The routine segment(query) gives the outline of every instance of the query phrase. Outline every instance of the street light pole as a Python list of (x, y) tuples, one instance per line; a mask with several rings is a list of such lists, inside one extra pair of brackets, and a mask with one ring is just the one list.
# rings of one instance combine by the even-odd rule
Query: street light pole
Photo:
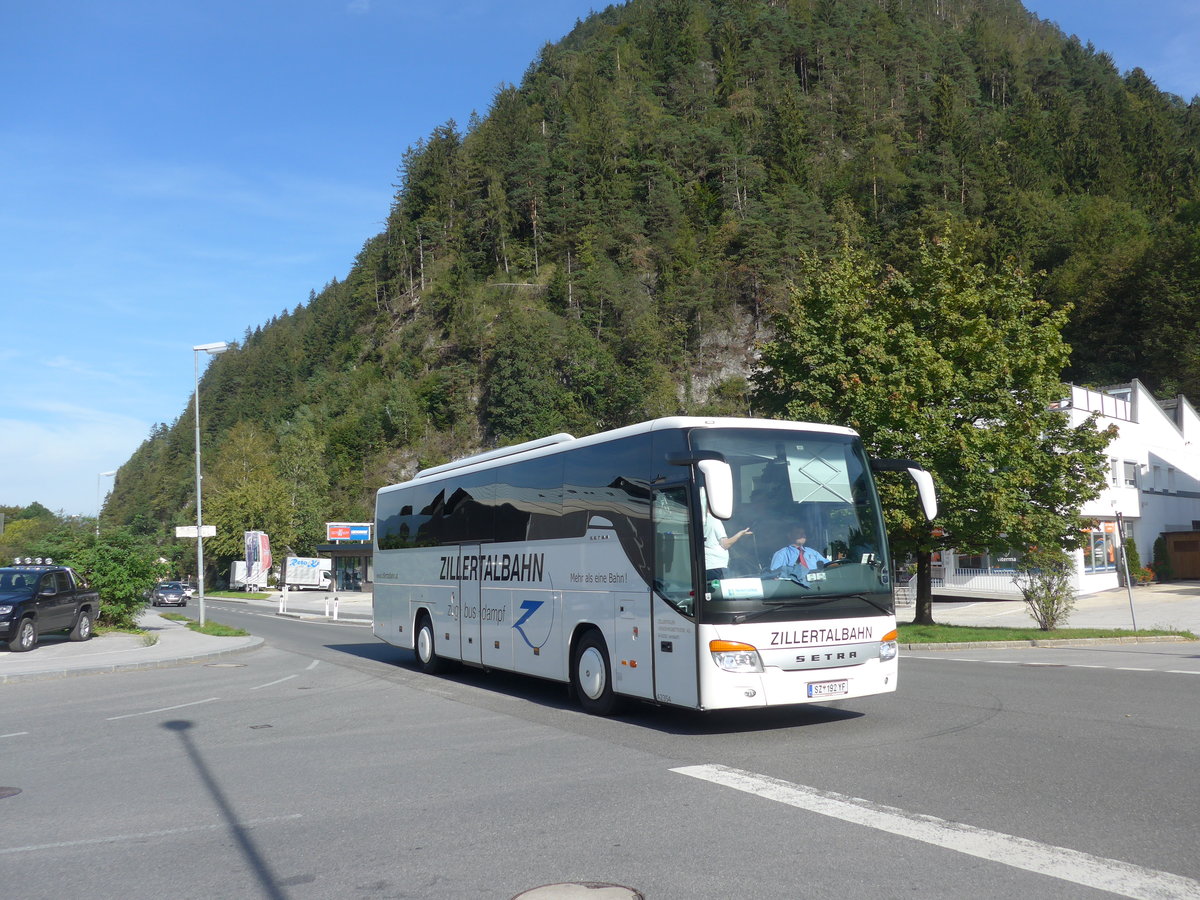
[(100, 533), (100, 515), (102, 506), (101, 483), (101, 478), (114, 476), (118, 473), (115, 471), (104, 472), (98, 473), (97, 480), (97, 508), (95, 534), (98, 539)]
[(195, 426), (195, 471), (197, 543), (197, 592), (199, 600), (199, 623), (202, 627), (205, 623), (205, 606), (202, 527), (203, 523), (202, 513), (200, 419), (199, 380), (199, 352), (205, 352), (211, 355), (216, 355), (228, 349), (227, 342), (214, 342), (194, 346), (195, 391), (194, 396)]

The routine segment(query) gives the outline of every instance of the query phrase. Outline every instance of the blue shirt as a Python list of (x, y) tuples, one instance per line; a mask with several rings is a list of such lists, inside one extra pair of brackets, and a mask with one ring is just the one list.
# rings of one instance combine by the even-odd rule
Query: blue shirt
[[(798, 565), (801, 549), (794, 545), (790, 544), (775, 552), (771, 560), (770, 569), (774, 570), (787, 566)], [(830, 560), (811, 547), (803, 546), (805, 567), (815, 570), (818, 563), (828, 564)]]

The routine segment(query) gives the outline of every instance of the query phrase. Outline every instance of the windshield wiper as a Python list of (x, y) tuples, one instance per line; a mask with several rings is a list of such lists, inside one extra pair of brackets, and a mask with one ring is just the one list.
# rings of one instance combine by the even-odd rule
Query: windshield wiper
[(884, 613), (889, 615), (893, 614), (894, 610), (889, 609), (885, 606), (872, 600), (866, 596), (859, 594), (855, 594), (851, 595), (843, 595), (853, 597), (867, 603)]
[(851, 598), (860, 600), (888, 615), (893, 614), (892, 610), (862, 594), (842, 594), (838, 595), (824, 595), (815, 597), (799, 598), (788, 600), (765, 600), (761, 601), (766, 608), (748, 613), (737, 614), (732, 619), (732, 624), (741, 624), (784, 607), (795, 606), (814, 606), (832, 602), (840, 599)]
[(732, 624), (739, 624), (785, 607), (798, 606), (814, 606), (832, 602), (839, 598), (835, 596), (823, 596), (821, 597), (799, 598), (788, 600), (765, 600), (761, 601), (766, 608), (748, 613), (736, 614), (732, 619)]

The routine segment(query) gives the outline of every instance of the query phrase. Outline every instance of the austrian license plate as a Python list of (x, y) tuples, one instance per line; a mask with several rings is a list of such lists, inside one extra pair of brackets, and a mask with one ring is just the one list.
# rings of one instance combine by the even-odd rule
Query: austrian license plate
[(843, 695), (848, 693), (848, 679), (830, 681), (809, 683), (807, 686), (808, 698), (816, 698)]

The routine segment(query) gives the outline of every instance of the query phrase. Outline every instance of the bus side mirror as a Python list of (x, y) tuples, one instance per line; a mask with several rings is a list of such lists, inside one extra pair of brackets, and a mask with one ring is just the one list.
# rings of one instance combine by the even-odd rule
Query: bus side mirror
[(705, 479), (708, 510), (716, 519), (727, 520), (733, 515), (733, 478), (731, 466), (723, 460), (703, 459), (696, 462)]
[(870, 467), (874, 473), (907, 471), (916, 484), (923, 510), (927, 520), (932, 521), (937, 515), (938, 507), (935, 487), (931, 474), (914, 461), (906, 459), (871, 459)]
[(931, 474), (927, 470), (919, 468), (907, 468), (908, 472), (916, 484), (925, 516), (929, 521), (933, 521), (937, 514), (938, 506), (935, 488)]

